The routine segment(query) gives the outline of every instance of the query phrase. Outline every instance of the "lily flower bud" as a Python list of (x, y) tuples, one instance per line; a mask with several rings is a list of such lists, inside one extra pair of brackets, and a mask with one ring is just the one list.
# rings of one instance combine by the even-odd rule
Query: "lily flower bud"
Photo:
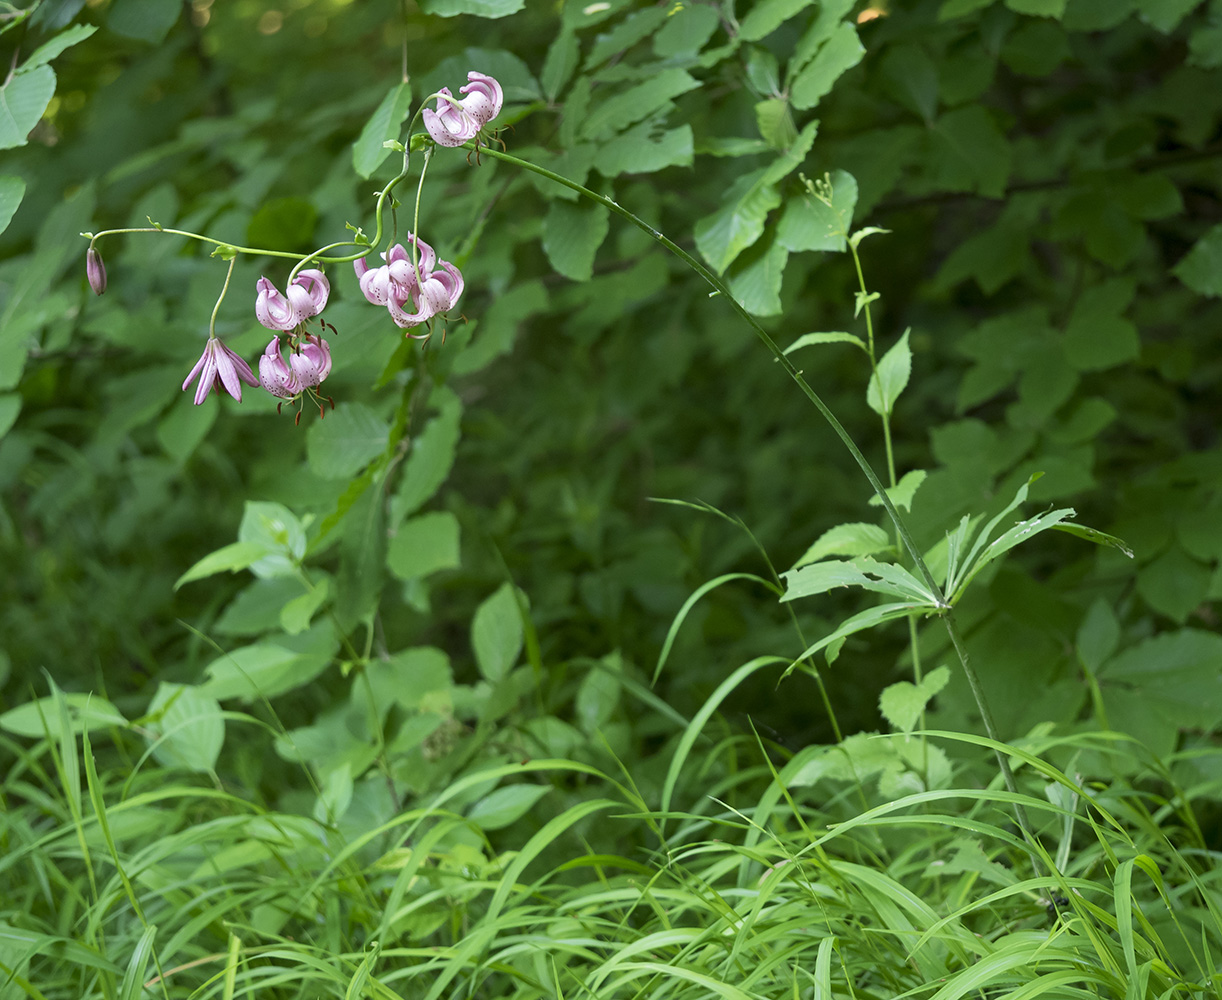
[(99, 296), (105, 292), (107, 285), (107, 272), (100, 253), (91, 245), (87, 252), (87, 277), (89, 285), (95, 294)]

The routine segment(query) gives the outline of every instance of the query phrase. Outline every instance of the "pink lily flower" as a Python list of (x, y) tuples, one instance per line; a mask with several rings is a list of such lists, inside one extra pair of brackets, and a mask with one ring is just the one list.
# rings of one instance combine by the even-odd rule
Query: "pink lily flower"
[(399, 243), (382, 255), (387, 264), (370, 269), (364, 259), (354, 260), (354, 269), (359, 279), (362, 292), (370, 303), (386, 306), (396, 324), (402, 328), (414, 327), (454, 307), (464, 288), (461, 272), (451, 263), (439, 260), (433, 248), (409, 232), (407, 242), (417, 248), (419, 257), (414, 268), (408, 251)]
[(304, 389), (318, 386), (328, 375), (332, 366), (331, 354), (328, 343), (318, 335), (305, 335), (298, 347), (290, 356), (290, 366)]
[(214, 388), (218, 393), (222, 387), (235, 399), (240, 402), (242, 398), (241, 382), (254, 386), (259, 384), (247, 363), (214, 336), (210, 336), (203, 353), (183, 383), (182, 387), (185, 391), (198, 374), (199, 380), (194, 399), (195, 405), (201, 405)]
[(330, 288), (329, 283), (321, 271), (314, 269), (305, 269), (297, 274), (287, 288), (287, 296), (280, 293), (269, 279), (261, 276), (257, 283), (256, 315), (260, 323), (269, 329), (285, 331), (293, 330), (306, 320), (322, 311), (328, 300)]
[(496, 78), (474, 71), (468, 71), (468, 85), (460, 87), (460, 93), (468, 95), (460, 100), (455, 99), (448, 88), (441, 88), (437, 94), (438, 107), (436, 111), (425, 108), (421, 114), (427, 130), (436, 143), (443, 146), (456, 147), (477, 136), (481, 129), (500, 112), (503, 102), (503, 90)]
[(503, 90), (498, 81), (492, 77), (475, 71), (469, 71), (467, 75), (469, 84), (460, 88), (460, 93), (469, 95), (461, 101), (464, 110), (481, 128), (498, 114), (503, 104)]
[(443, 87), (438, 93), (438, 111), (426, 108), (422, 112), (422, 120), (431, 137), (441, 146), (456, 147), (475, 137), (481, 127), (460, 104), (456, 103), (449, 89)]
[(294, 399), (303, 392), (319, 385), (329, 374), (332, 364), (329, 346), (320, 336), (307, 334), (302, 337), (299, 345), (290, 351), (289, 360), (287, 364), (281, 352), (280, 336), (273, 337), (259, 360), (259, 381), (267, 391), (281, 399)]

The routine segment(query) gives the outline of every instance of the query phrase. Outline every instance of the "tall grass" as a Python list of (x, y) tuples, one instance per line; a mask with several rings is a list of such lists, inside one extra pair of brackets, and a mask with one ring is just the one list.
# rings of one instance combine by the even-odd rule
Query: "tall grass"
[[(478, 770), (357, 836), (312, 818), (271, 810), (237, 791), (160, 767), (132, 767), (139, 746), (131, 731), (74, 732), (69, 719), (32, 747), (4, 739), (0, 751), (10, 757), (0, 817), (0, 996), (7, 998), (263, 997), (691, 998), (989, 998), (1215, 996), (1220, 981), (1211, 956), (1222, 940), (1216, 859), (1195, 812), (1213, 802), (1218, 788), (1200, 751), (1166, 765), (1114, 734), (1085, 734), (994, 749), (986, 739), (943, 733), (925, 736), (958, 759), (953, 786), (884, 801), (874, 784), (801, 777), (807, 757), (785, 758), (748, 735), (716, 738), (687, 753), (707, 723), (703, 713), (662, 749), (667, 805), (646, 801), (631, 779), (565, 760), (522, 761)], [(531, 815), (503, 831), (483, 832), (460, 806), (472, 788), (516, 780), (550, 788)], [(1014, 794), (979, 782), (991, 749), (1010, 753), (1039, 845), (1026, 843), (1013, 821)]]

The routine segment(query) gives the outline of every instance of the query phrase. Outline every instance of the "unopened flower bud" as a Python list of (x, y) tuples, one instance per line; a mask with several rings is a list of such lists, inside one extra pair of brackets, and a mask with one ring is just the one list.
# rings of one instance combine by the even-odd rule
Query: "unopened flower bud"
[(87, 277), (89, 285), (95, 294), (100, 296), (105, 292), (107, 285), (107, 275), (105, 266), (100, 254), (94, 247), (90, 246), (87, 252)]

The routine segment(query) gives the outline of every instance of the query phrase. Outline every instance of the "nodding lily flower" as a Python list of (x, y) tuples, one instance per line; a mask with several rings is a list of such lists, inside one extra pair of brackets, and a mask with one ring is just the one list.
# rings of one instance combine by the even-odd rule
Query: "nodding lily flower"
[(287, 288), (287, 295), (282, 295), (267, 277), (260, 277), (257, 283), (256, 316), (261, 324), (272, 330), (288, 331), (296, 329), (307, 319), (320, 313), (327, 303), (330, 289), (329, 283), (321, 271), (314, 269), (306, 269), (299, 272), (292, 280)]
[(183, 383), (182, 387), (185, 391), (198, 374), (199, 380), (194, 399), (195, 406), (202, 404), (212, 389), (219, 393), (222, 387), (235, 399), (240, 402), (242, 398), (241, 382), (254, 386), (259, 384), (248, 364), (214, 336), (210, 336), (203, 353)]
[(101, 254), (91, 245), (87, 252), (87, 277), (89, 285), (95, 294), (99, 296), (105, 292), (107, 285), (107, 273)]
[(378, 268), (369, 268), (364, 259), (354, 260), (354, 269), (359, 279), (362, 292), (370, 303), (386, 306), (395, 323), (402, 328), (414, 327), (453, 308), (465, 287), (461, 272), (451, 263), (439, 260), (433, 248), (409, 232), (408, 243), (415, 246), (419, 256), (414, 267), (407, 249), (398, 243), (382, 256), (386, 263)]
[(302, 337), (299, 344), (291, 350), (287, 364), (281, 352), (280, 336), (273, 337), (259, 360), (259, 381), (267, 391), (281, 399), (294, 399), (303, 392), (319, 385), (329, 374), (332, 364), (329, 346), (320, 336), (306, 334)]
[(492, 77), (475, 71), (469, 71), (467, 85), (460, 88), (460, 93), (468, 95), (460, 100), (455, 99), (447, 87), (437, 92), (438, 107), (436, 111), (427, 108), (422, 111), (422, 119), (431, 137), (441, 146), (456, 147), (477, 136), (481, 129), (499, 113), (503, 103), (503, 91), (499, 82)]

